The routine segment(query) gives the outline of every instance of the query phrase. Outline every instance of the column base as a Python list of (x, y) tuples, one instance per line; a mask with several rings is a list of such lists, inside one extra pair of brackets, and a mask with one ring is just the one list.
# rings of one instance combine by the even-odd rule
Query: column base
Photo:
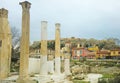
[(37, 83), (37, 81), (35, 81), (29, 78), (25, 78), (21, 79), (23, 78), (18, 78), (16, 81), (16, 83)]

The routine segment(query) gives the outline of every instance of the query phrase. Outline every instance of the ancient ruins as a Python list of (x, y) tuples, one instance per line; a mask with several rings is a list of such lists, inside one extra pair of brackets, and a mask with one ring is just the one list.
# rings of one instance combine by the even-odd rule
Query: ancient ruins
[[(31, 3), (27, 1), (23, 1), (25, 2), (21, 2), (20, 4), (22, 7), (22, 33), (20, 45), (20, 62), (19, 75), (16, 80), (16, 83), (45, 83), (53, 81), (53, 82), (57, 80), (57, 82), (61, 82), (63, 83), (66, 76), (71, 74), (70, 71), (70, 62), (69, 64), (70, 57), (69, 50), (66, 45), (66, 47), (64, 47), (63, 54), (65, 59), (64, 66), (64, 70), (65, 70), (62, 74), (61, 71), (61, 60), (60, 55), (61, 57), (60, 40), (60, 23), (56, 23), (55, 26), (55, 56), (52, 55), (48, 57), (47, 44), (47, 21), (41, 21), (41, 48), (40, 61), (39, 65), (37, 64), (35, 65), (37, 65), (39, 69), (40, 67), (39, 71), (39, 75), (38, 73), (37, 77), (31, 78), (29, 75), (29, 65), (34, 62), (29, 63), (29, 51), (30, 33), (30, 11)], [(8, 21), (8, 10), (7, 10), (3, 8), (1, 9), (0, 10), (0, 80), (4, 80), (8, 78), (9, 76), (10, 71), (11, 49), (11, 34), (10, 27)], [(40, 80), (45, 79), (46, 81), (42, 81)], [(51, 73), (49, 76), (48, 72)], [(34, 67), (34, 65), (30, 66), (33, 67)], [(48, 79), (46, 80), (46, 78), (50, 78)]]

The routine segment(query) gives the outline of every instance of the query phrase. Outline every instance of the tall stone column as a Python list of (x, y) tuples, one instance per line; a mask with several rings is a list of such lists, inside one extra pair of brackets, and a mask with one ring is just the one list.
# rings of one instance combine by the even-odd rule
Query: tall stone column
[(31, 6), (31, 3), (30, 3), (26, 1), (25, 2), (21, 2), (20, 4), (22, 7), (22, 33), (20, 45), (20, 66), (19, 73), (19, 77), (17, 81), (17, 83), (30, 83), (33, 82), (29, 79), (28, 72), (29, 58), (29, 41), (30, 43), (29, 39), (30, 33), (29, 35), (30, 29), (30, 14), (29, 10)]
[(48, 69), (47, 62), (47, 21), (42, 21), (41, 24), (41, 52), (40, 65), (40, 75), (47, 75), (48, 74), (48, 70), (47, 67)]
[(4, 79), (4, 78), (8, 77), (9, 71), (10, 73), (10, 69), (11, 55), (11, 33), (9, 24), (8, 19), (8, 10), (7, 10), (3, 8), (1, 9), (0, 10), (0, 79)]
[(8, 22), (7, 33), (8, 31), (7, 35), (8, 33), (7, 37), (8, 43), (7, 44), (8, 48), (7, 46), (8, 50), (8, 60), (9, 62), (8, 63), (8, 68), (9, 66), (8, 71), (9, 75), (10, 74), (10, 70), (11, 62), (11, 56), (12, 44), (12, 36), (10, 26)]
[(55, 24), (56, 29), (55, 36), (55, 74), (60, 74), (61, 72), (61, 66), (60, 53), (60, 24), (58, 23)]

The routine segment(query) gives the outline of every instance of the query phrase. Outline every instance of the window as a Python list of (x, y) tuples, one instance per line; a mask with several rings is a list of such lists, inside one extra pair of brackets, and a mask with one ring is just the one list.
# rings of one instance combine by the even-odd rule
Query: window
[(80, 56), (82, 54), (82, 50), (80, 50)]
[(74, 54), (77, 54), (77, 50), (74, 50)]
[(115, 51), (113, 51), (113, 54), (115, 54)]
[(120, 54), (120, 51), (117, 53)]
[(81, 55), (80, 54), (79, 50), (77, 50), (77, 56)]
[(72, 57), (75, 59), (77, 59), (77, 56)]

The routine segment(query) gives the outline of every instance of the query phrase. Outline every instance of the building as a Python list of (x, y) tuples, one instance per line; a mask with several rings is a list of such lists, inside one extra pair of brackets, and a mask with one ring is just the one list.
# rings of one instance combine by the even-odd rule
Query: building
[(120, 56), (120, 49), (116, 49), (112, 50), (101, 50), (96, 52), (96, 58), (99, 59), (117, 59), (118, 58), (119, 60)]
[(97, 51), (96, 54), (96, 58), (99, 59), (106, 58), (110, 58), (110, 51), (108, 50), (99, 50), (101, 51)]
[(111, 50), (110, 53), (111, 57), (114, 58), (120, 58), (120, 49), (113, 49), (115, 50)]
[(90, 51), (86, 48), (82, 47), (76, 47), (78, 48), (74, 47), (76, 48), (72, 48), (72, 59), (79, 59), (84, 57), (89, 58), (95, 58), (95, 52)]
[(89, 47), (88, 48), (89, 51), (94, 51), (95, 52), (99, 51), (99, 50), (98, 46), (94, 46), (96, 45)]
[(95, 57), (96, 53), (97, 52), (94, 52), (88, 51), (87, 54), (87, 58), (90, 59), (97, 58)]

